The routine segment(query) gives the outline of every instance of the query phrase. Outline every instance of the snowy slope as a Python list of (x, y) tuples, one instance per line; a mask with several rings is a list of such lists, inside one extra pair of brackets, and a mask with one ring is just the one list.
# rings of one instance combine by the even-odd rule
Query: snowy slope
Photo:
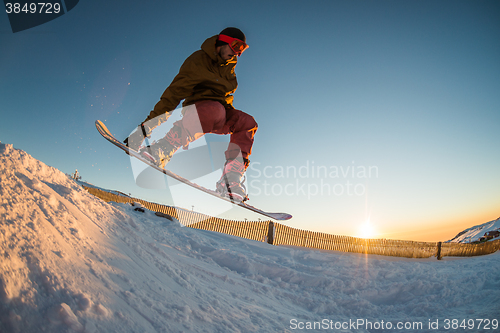
[[(480, 225), (469, 228), (461, 232), (451, 240), (448, 242), (465, 243), (469, 243), (479, 241), (479, 239), (487, 233), (487, 232), (492, 231), (500, 230), (500, 218)], [(498, 239), (500, 238), (495, 238)]]
[(415, 260), (280, 247), (221, 234), (187, 228), (174, 221), (158, 217), (148, 211), (142, 213), (125, 204), (108, 204), (92, 196), (61, 172), (8, 145), (0, 144), (0, 312), (0, 332), (292, 332), (321, 323), (323, 329), (339, 327), (341, 332), (374, 332), (363, 320), (380, 325), (422, 323), (422, 332), (428, 331), (429, 320), (438, 321), (443, 332), (446, 319), (500, 319), (500, 254), (455, 260)]

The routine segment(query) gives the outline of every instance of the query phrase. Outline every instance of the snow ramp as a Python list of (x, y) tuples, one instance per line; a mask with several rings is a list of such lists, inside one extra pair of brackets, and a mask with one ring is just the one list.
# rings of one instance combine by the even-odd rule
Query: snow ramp
[(373, 332), (369, 327), (391, 326), (390, 333), (401, 325), (425, 332), (430, 322), (440, 321), (442, 329), (446, 319), (484, 319), (490, 319), (490, 328), (498, 315), (500, 292), (500, 262), (498, 254), (466, 259), (436, 261), (394, 258), (348, 253), (335, 253), (276, 246), (261, 242), (181, 226), (177, 221), (159, 217), (149, 210), (137, 210), (129, 204), (107, 203), (93, 196), (61, 172), (8, 145), (0, 144), (0, 294), (0, 332), (267, 332), (295, 332), (307, 327), (353, 332)]

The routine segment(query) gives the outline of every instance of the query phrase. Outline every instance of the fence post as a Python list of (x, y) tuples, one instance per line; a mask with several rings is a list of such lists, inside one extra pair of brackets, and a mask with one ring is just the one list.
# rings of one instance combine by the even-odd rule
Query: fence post
[(268, 243), (272, 245), (274, 242), (274, 223), (273, 221), (269, 221), (268, 234)]
[(441, 251), (442, 246), (442, 242), (438, 242), (437, 247), (437, 260), (442, 260)]

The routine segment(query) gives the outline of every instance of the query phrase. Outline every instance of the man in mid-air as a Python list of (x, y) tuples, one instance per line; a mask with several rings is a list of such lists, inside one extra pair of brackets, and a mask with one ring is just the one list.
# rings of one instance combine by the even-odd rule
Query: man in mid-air
[[(216, 186), (218, 192), (236, 202), (242, 202), (248, 199), (245, 188), (242, 182), (242, 177), (249, 165), (249, 158), (257, 129), (257, 124), (253, 117), (233, 107), (233, 94), (238, 87), (235, 71), (238, 58), (248, 47), (245, 36), (241, 30), (230, 27), (223, 30), (219, 34), (206, 39), (200, 49), (188, 57), (149, 115), (125, 141), (128, 147), (138, 151), (153, 163), (164, 168), (174, 154), (181, 146), (186, 147), (191, 142), (208, 133), (223, 134), (230, 134), (230, 142), (225, 153), (226, 160), (222, 175)], [(183, 99), (183, 118), (175, 123), (164, 137), (148, 145), (143, 145), (145, 138), (149, 136), (155, 127), (166, 121), (173, 111)]]

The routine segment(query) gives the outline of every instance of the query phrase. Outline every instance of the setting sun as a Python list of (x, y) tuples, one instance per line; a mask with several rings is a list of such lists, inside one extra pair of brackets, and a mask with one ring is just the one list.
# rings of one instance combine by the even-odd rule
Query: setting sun
[(374, 238), (376, 235), (377, 234), (375, 229), (370, 221), (370, 219), (367, 219), (365, 222), (358, 227), (358, 237), (363, 238)]

